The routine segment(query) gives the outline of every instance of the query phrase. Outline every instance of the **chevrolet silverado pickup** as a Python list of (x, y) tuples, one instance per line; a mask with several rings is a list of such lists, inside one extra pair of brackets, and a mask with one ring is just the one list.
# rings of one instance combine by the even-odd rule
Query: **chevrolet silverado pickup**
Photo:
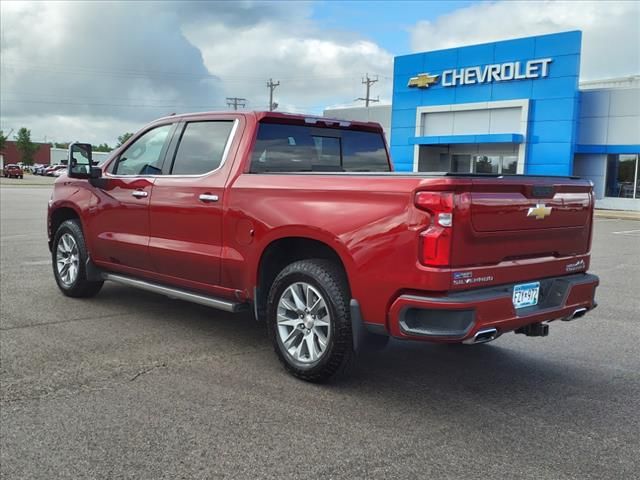
[(76, 143), (69, 148), (68, 172), (56, 180), (48, 210), (48, 236), (55, 279), (64, 296), (89, 297), (97, 294), (106, 280), (231, 312), (252, 311), (257, 319), (265, 322), (277, 356), (290, 373), (307, 381), (324, 381), (343, 369), (364, 345), (383, 346), (389, 338), (446, 343), (484, 344), (509, 331), (530, 336), (546, 336), (550, 320), (574, 320), (593, 308), (598, 278), (588, 273), (594, 200), (591, 183), (578, 178), (393, 172), (383, 132), (379, 124), (264, 112), (173, 115), (146, 125), (98, 168), (91, 161), (91, 145)]

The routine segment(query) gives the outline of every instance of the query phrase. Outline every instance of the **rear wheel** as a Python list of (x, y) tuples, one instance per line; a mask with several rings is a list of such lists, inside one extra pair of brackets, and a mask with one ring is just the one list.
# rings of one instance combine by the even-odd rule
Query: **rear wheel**
[(102, 287), (104, 281), (88, 281), (86, 273), (86, 265), (88, 254), (82, 230), (78, 220), (67, 220), (60, 225), (56, 232), (53, 244), (52, 255), (53, 271), (58, 286), (64, 295), (72, 297), (90, 297), (96, 295)]
[(331, 261), (319, 259), (296, 261), (284, 268), (276, 278), (270, 290), (267, 305), (267, 325), (276, 353), (287, 370), (295, 376), (304, 380), (314, 382), (323, 382), (340, 372), (350, 363), (353, 353), (351, 322), (349, 310), (349, 290), (343, 271)]

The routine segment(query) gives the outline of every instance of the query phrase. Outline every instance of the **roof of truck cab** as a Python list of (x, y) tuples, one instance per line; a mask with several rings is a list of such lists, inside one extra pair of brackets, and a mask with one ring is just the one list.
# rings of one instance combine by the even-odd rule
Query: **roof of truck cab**
[(353, 127), (378, 131), (382, 131), (382, 127), (377, 122), (366, 122), (311, 115), (281, 112), (265, 111), (218, 111), (196, 112), (173, 115), (160, 118), (153, 122), (170, 119), (205, 118), (208, 116), (229, 115), (235, 115), (252, 116), (258, 121), (271, 119), (285, 123), (293, 123), (312, 124), (320, 122), (324, 123), (330, 126)]

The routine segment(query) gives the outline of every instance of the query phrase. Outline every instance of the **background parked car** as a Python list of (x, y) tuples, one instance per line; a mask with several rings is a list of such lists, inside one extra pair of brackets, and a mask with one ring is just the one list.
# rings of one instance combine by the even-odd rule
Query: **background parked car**
[(63, 168), (57, 168), (55, 169), (51, 172), (52, 176), (57, 177), (58, 177), (65, 173), (67, 170), (66, 166), (60, 166)]
[(3, 168), (3, 173), (4, 177), (11, 178), (18, 178), (22, 179), (23, 177), (23, 171), (21, 167), (15, 164), (8, 164)]
[(35, 164), (29, 167), (29, 171), (33, 174), (36, 174), (37, 170), (41, 168), (44, 168), (44, 165), (40, 164)]
[(67, 168), (66, 165), (55, 165), (51, 167), (50, 167), (45, 170), (45, 175), (48, 176), (60, 176), (55, 174), (56, 171), (61, 171), (61, 173)]
[(55, 165), (51, 165), (45, 168), (42, 173), (43, 176), (52, 176), (52, 172), (58, 167), (61, 166), (57, 164)]

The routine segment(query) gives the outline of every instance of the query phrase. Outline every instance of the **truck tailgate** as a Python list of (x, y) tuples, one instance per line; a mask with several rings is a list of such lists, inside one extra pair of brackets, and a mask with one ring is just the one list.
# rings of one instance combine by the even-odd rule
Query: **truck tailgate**
[(541, 257), (563, 257), (588, 253), (590, 248), (592, 205), (592, 188), (589, 182), (580, 179), (523, 176), (516, 178), (474, 178), (471, 182), (471, 191), (459, 197), (455, 213), (452, 262), (454, 266), (496, 264), (503, 261)]

